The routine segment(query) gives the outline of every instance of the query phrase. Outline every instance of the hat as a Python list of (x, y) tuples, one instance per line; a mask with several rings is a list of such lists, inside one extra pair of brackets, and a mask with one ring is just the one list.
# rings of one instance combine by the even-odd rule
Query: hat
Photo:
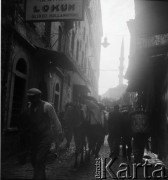
[(32, 88), (27, 91), (27, 96), (30, 96), (41, 95), (42, 93), (39, 89), (35, 88)]

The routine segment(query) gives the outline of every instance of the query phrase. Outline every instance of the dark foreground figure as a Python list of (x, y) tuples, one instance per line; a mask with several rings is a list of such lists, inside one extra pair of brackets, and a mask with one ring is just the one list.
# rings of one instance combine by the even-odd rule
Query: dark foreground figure
[(110, 149), (110, 157), (118, 157), (119, 155), (119, 147), (121, 140), (122, 121), (123, 117), (121, 113), (119, 111), (119, 106), (117, 105), (115, 106), (114, 107), (114, 111), (110, 112), (108, 120), (108, 130), (109, 134), (108, 138), (108, 142)]
[(121, 128), (122, 132), (121, 130), (122, 141), (123, 153), (123, 157), (127, 159), (128, 157), (128, 160), (131, 160), (132, 146), (132, 134), (133, 136), (132, 132), (131, 123), (131, 118), (129, 114), (129, 111), (125, 111), (123, 112), (122, 113), (123, 116), (122, 121), (122, 126)]
[(30, 150), (31, 165), (32, 163), (33, 169), (33, 179), (45, 179), (45, 164), (48, 153), (49, 155), (51, 144), (54, 143), (58, 142), (58, 138), (61, 137), (62, 130), (60, 122), (58, 118), (52, 105), (47, 102), (41, 100), (41, 91), (35, 88), (31, 88), (33, 89), (28, 90), (27, 94), (28, 98), (28, 103), (29, 103), (25, 110), (21, 115), (19, 119), (20, 141), (20, 152), (21, 150), (20, 161), (21, 163), (25, 163), (26, 156), (26, 152)]
[(140, 110), (134, 111), (136, 112), (131, 113), (131, 119), (132, 123), (131, 123), (133, 134), (133, 149), (134, 159), (136, 163), (141, 162), (142, 162), (144, 151), (146, 145), (150, 136), (150, 128), (149, 117), (150, 117), (148, 113)]

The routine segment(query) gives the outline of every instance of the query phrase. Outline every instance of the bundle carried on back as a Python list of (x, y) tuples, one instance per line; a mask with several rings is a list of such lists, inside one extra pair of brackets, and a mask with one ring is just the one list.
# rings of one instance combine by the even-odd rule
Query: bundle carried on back
[(90, 122), (92, 124), (98, 124), (103, 125), (103, 121), (101, 113), (101, 111), (98, 104), (96, 102), (89, 100), (85, 100), (85, 104), (86, 104), (89, 111), (91, 115)]
[(131, 112), (132, 125), (132, 129), (133, 133), (146, 133), (148, 132), (150, 127), (149, 126), (149, 117), (147, 113), (143, 111), (136, 111), (132, 113)]

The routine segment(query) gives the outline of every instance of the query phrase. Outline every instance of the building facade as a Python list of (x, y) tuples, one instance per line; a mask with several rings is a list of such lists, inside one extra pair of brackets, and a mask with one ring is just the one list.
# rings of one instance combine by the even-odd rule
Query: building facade
[(6, 157), (9, 154), (17, 152), (18, 137), (17, 122), (18, 116), (26, 104), (26, 90), (33, 87), (39, 88), (43, 92), (42, 99), (49, 101), (54, 107), (58, 114), (63, 111), (67, 102), (71, 102), (76, 100), (79, 95), (88, 93), (97, 98), (98, 96), (98, 86), (99, 70), (100, 52), (102, 29), (100, 0), (88, 0), (82, 1), (83, 15), (83, 20), (70, 20), (44, 21), (40, 22), (26, 21), (25, 18), (25, 0), (8, 1), (2, 0), (2, 27), (1, 32), (2, 36), (1, 57), (1, 88), (2, 86), (1, 94), (2, 100), (1, 113), (2, 135), (2, 157)]
[(168, 145), (166, 139), (168, 132), (168, 120), (168, 111), (167, 106), (168, 102), (167, 95), (168, 87), (166, 84), (167, 80), (168, 64), (168, 30), (167, 15), (168, 2), (164, 1), (141, 1), (135, 0), (135, 19), (128, 21), (128, 26), (131, 36), (130, 53), (129, 66), (126, 75), (127, 79), (129, 80), (128, 85), (128, 91), (132, 92), (136, 92), (138, 100), (136, 105), (151, 113), (151, 132), (149, 132), (152, 139), (152, 151), (157, 154), (159, 154), (159, 158), (163, 158), (167, 155), (168, 149)]

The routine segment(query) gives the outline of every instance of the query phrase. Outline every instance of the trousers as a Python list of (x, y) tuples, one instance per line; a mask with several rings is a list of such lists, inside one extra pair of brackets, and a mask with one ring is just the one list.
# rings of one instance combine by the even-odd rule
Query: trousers
[(133, 140), (134, 138), (133, 143), (133, 148), (134, 160), (137, 164), (138, 161), (138, 163), (142, 161), (143, 156), (146, 143), (148, 139), (148, 135), (146, 134), (140, 133), (136, 133), (135, 135), (134, 133)]
[(120, 140), (120, 136), (116, 136), (109, 134), (108, 138), (108, 142), (110, 149), (110, 156), (114, 157), (118, 157), (119, 155), (119, 150)]
[(45, 180), (46, 178), (45, 168), (46, 166), (46, 160), (48, 155), (50, 151), (51, 143), (51, 139), (47, 137), (43, 139), (37, 142), (38, 141), (34, 141), (32, 144), (31, 149), (31, 163), (33, 167), (33, 179), (36, 180)]

